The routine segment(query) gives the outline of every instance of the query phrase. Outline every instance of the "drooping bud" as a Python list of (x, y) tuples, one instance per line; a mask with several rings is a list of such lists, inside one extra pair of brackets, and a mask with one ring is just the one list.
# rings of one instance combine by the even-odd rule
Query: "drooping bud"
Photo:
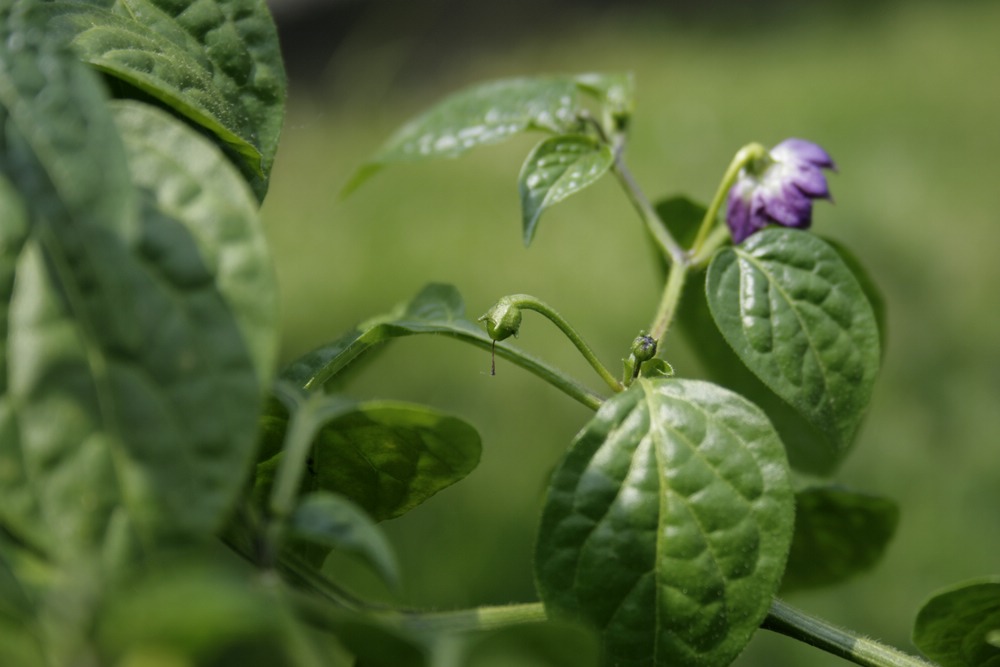
[(485, 322), (488, 335), (495, 341), (501, 341), (513, 335), (517, 335), (522, 319), (521, 309), (513, 301), (510, 297), (503, 297), (477, 321)]

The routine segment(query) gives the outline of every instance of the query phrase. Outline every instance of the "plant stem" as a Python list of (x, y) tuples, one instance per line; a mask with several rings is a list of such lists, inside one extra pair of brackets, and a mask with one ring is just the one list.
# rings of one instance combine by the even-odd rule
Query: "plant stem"
[(689, 268), (687, 259), (683, 262), (675, 263), (670, 265), (666, 285), (655, 317), (649, 335), (657, 341), (658, 346), (662, 345), (663, 340), (676, 312)]
[(624, 386), (599, 360), (577, 331), (556, 311), (549, 305), (530, 295), (524, 294), (518, 294), (505, 297), (498, 303), (510, 308), (515, 308), (531, 310), (541, 314), (557, 326), (567, 337), (581, 353), (590, 365), (613, 391), (619, 392), (624, 390)]
[(519, 624), (545, 621), (547, 617), (543, 604), (539, 602), (519, 604), (482, 607), (444, 612), (404, 613), (399, 618), (405, 627), (418, 631), (440, 631), (461, 632), (492, 629)]
[(852, 631), (837, 627), (821, 619), (809, 615), (774, 597), (767, 617), (760, 627), (794, 638), (863, 667), (931, 667), (935, 664), (860, 635)]
[(753, 161), (767, 156), (767, 149), (759, 143), (750, 143), (738, 150), (726, 171), (708, 208), (700, 226), (692, 247), (692, 254), (698, 254), (708, 234), (712, 229), (718, 216), (719, 211), (729, 192), (743, 167)]
[(618, 143), (614, 148), (614, 163), (612, 169), (655, 242), (659, 245), (665, 256), (674, 264), (682, 263), (686, 257), (686, 252), (674, 238), (660, 218), (655, 209), (644, 194), (623, 160), (624, 144)]

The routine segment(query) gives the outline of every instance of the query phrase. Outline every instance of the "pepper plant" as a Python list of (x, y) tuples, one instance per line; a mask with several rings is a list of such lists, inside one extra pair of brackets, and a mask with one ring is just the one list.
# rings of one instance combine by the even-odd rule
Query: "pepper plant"
[[(276, 285), (257, 211), (267, 189), (283, 116), (285, 82), (275, 30), (263, 0), (0, 0), (0, 474), (0, 665), (288, 665), (435, 666), (515, 664), (653, 666), (728, 665), (760, 627), (785, 634), (864, 666), (925, 665), (929, 662), (824, 622), (779, 600), (782, 591), (835, 584), (873, 565), (892, 536), (899, 512), (891, 500), (843, 488), (831, 478), (857, 437), (881, 360), (883, 305), (872, 282), (849, 251), (810, 232), (813, 200), (830, 197), (825, 172), (835, 165), (823, 148), (800, 139), (739, 149), (707, 207), (685, 197), (648, 201), (624, 162), (634, 90), (630, 76), (596, 74), (503, 80), (460, 91), (401, 129), (354, 177), (350, 190), (390, 163), (447, 157), (527, 131), (543, 135), (519, 174), (524, 242), (530, 245), (545, 210), (610, 173), (621, 183), (660, 258), (665, 286), (648, 328), (622, 344), (622, 369), (608, 369), (557, 310), (532, 295), (506, 295), (476, 321), (453, 286), (428, 285), (409, 301), (277, 370)], [(465, 421), (430, 407), (387, 401), (353, 401), (337, 391), (362, 359), (399, 337), (440, 333), (494, 354), (494, 373), (519, 366), (595, 412), (564, 451), (540, 508), (535, 564), (539, 602), (443, 612), (396, 608), (357, 597), (324, 561), (332, 550), (355, 554), (391, 586), (399, 585), (396, 559), (380, 526), (469, 474), (480, 458), (481, 438)], [(959, 585), (930, 599), (917, 616), (913, 640), (926, 657), (945, 667), (1000, 665), (1000, 578)], [(600, 392), (509, 343), (538, 314), (555, 324), (598, 373)], [(658, 351), (674, 335), (689, 336), (706, 374), (680, 378)]]

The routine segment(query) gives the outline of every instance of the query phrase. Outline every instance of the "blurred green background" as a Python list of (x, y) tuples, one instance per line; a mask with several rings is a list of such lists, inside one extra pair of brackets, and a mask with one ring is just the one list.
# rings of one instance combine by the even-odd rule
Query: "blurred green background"
[[(305, 6), (274, 0), (290, 71), (290, 108), (264, 214), (282, 290), (286, 361), (407, 298), (430, 280), (456, 284), (475, 317), (506, 293), (529, 292), (560, 309), (614, 369), (638, 330), (649, 325), (661, 289), (641, 225), (612, 178), (546, 212), (530, 250), (521, 243), (516, 177), (522, 158), (540, 137), (527, 136), (450, 161), (392, 167), (343, 202), (338, 188), (399, 124), (453, 90), (492, 77), (595, 70), (635, 72), (639, 96), (627, 161), (651, 199), (681, 193), (707, 201), (735, 150), (753, 139), (769, 145), (794, 135), (826, 146), (841, 170), (830, 178), (836, 204), (817, 203), (814, 229), (847, 244), (865, 262), (889, 303), (889, 350), (864, 432), (838, 478), (852, 487), (890, 496), (904, 508), (897, 537), (880, 566), (840, 588), (793, 595), (789, 602), (911, 651), (909, 632), (916, 609), (933, 590), (967, 578), (1000, 572), (1000, 212), (1000, 2), (657, 3), (345, 2)], [(442, 608), (535, 600), (531, 570), (533, 533), (546, 477), (589, 411), (510, 364), (498, 362), (497, 377), (489, 377), (489, 356), (449, 340), (412, 338), (397, 342), (348, 387), (350, 395), (420, 401), (462, 416), (479, 428), (485, 442), (482, 464), (468, 479), (386, 527), (401, 557), (406, 584), (398, 598), (412, 606)], [(518, 343), (600, 389), (599, 383), (550, 324), (528, 313)], [(737, 665), (840, 665), (844, 662), (761, 631)], [(674, 340), (667, 356), (681, 375), (697, 375), (683, 342)], [(356, 587), (378, 589), (357, 567)], [(352, 562), (327, 564), (350, 571)]]

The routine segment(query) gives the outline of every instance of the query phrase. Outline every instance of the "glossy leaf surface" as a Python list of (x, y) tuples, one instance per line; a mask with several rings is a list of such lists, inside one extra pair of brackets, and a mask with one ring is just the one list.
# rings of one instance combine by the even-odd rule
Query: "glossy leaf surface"
[(640, 378), (626, 391), (609, 399), (577, 437), (551, 481), (539, 533), (536, 555), (536, 575), (541, 596), (551, 614), (579, 617), (600, 629), (608, 664), (635, 666), (728, 665), (744, 647), (765, 615), (779, 582), (791, 540), (793, 516), (793, 498), (782, 443), (761, 411), (742, 397), (702, 381)]
[(539, 218), (544, 210), (592, 184), (607, 172), (613, 161), (613, 153), (609, 146), (588, 135), (559, 135), (545, 140), (535, 147), (526, 160), (519, 175), (519, 187), (521, 200), (524, 244), (529, 245), (535, 234)]
[(916, 619), (913, 635), (914, 644), (929, 658), (944, 667), (1000, 667), (1000, 578), (994, 578), (964, 583), (938, 593), (921, 608)]
[(387, 164), (443, 157), (455, 157), (477, 146), (497, 143), (524, 131), (537, 130), (559, 135), (579, 131), (583, 126), (581, 114), (586, 108), (580, 93), (597, 100), (602, 111), (624, 119), (631, 113), (634, 96), (631, 76), (622, 74), (585, 74), (572, 77), (548, 77), (504, 79), (475, 85), (450, 95), (432, 108), (403, 126), (388, 140), (374, 157), (354, 174), (342, 191), (347, 195)]
[(156, 0), (105, 0), (101, 2), (53, 2), (46, 5), (49, 29), (72, 43), (80, 58), (99, 70), (121, 80), (211, 132), (238, 157), (258, 196), (262, 199), (275, 154), (283, 117), (285, 81), (275, 27), (265, 4), (256, 0), (203, 0), (195, 4)]
[(783, 591), (832, 585), (846, 580), (873, 567), (881, 558), (895, 533), (899, 518), (898, 505), (885, 498), (859, 493), (833, 486), (807, 488), (796, 493), (795, 531), (782, 585)]
[(355, 555), (363, 559), (377, 571), (385, 581), (394, 586), (399, 584), (398, 566), (392, 549), (385, 536), (367, 515), (356, 505), (342, 496), (325, 492), (316, 492), (304, 497), (291, 517), (288, 525), (291, 537), (320, 547), (323, 551), (336, 550)]
[(466, 318), (464, 301), (456, 289), (450, 285), (430, 284), (423, 288), (411, 301), (398, 305), (393, 311), (362, 323), (357, 329), (330, 343), (313, 350), (290, 364), (282, 372), (283, 379), (304, 388), (313, 390), (325, 385), (363, 355), (379, 345), (396, 338), (419, 334), (443, 334), (477, 346), (487, 351), (494, 350), (497, 356), (511, 360), (527, 370), (560, 387), (564, 392), (588, 406), (595, 407), (601, 401), (597, 395), (550, 366), (506, 343), (494, 344), (482, 327)]
[(716, 254), (709, 268), (706, 283), (708, 305), (719, 330), (746, 366), (778, 396), (798, 411), (810, 425), (823, 434), (832, 449), (829, 459), (838, 460), (852, 443), (870, 399), (880, 360), (878, 329), (873, 311), (853, 274), (830, 246), (808, 232), (786, 229), (767, 229), (750, 237), (740, 246), (724, 248)]

